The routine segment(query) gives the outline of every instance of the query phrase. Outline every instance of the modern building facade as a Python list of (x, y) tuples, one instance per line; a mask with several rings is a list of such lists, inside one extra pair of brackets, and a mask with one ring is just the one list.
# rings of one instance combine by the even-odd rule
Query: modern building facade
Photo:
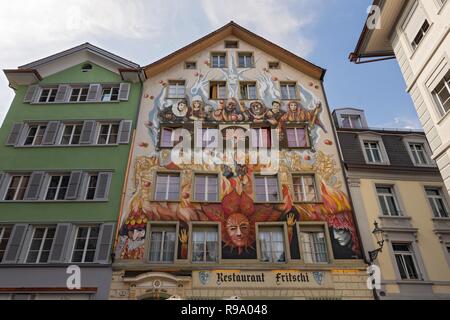
[[(372, 291), (366, 287), (367, 274), (357, 229), (354, 219), (323, 85), (324, 70), (231, 22), (201, 39), (143, 68), (146, 76), (125, 194), (125, 200), (117, 231), (110, 299), (166, 299), (173, 296), (182, 299), (224, 299), (232, 297), (247, 299), (372, 299)], [(270, 149), (271, 161), (253, 160), (254, 151)]]
[(383, 231), (385, 242), (382, 251), (375, 262), (381, 269), (381, 288), (377, 295), (382, 299), (450, 299), (450, 224), (449, 197), (424, 133), (420, 131), (369, 129), (363, 110), (348, 108), (335, 110), (333, 114), (337, 129), (359, 230), (366, 253), (378, 248), (377, 242), (372, 235), (375, 221)]
[[(449, 35), (450, 7), (449, 0), (410, 0), (406, 1), (396, 0), (376, 0), (372, 3), (380, 8), (380, 17), (379, 24), (373, 23), (378, 11), (373, 15), (369, 17), (369, 23), (365, 27), (355, 50), (350, 57), (353, 62), (359, 63), (394, 57), (397, 59), (405, 79), (407, 88), (412, 98), (432, 151), (432, 159), (436, 161), (446, 184), (447, 191), (450, 191), (450, 59), (450, 40)], [(370, 28), (375, 25), (379, 28)]]
[[(138, 65), (87, 43), (23, 66), (17, 69), (4, 71), (15, 94), (14, 99), (0, 131), (0, 299), (108, 299), (111, 280), (111, 245), (120, 208), (122, 190), (130, 147), (130, 140), (136, 120), (141, 92), (140, 70)], [(76, 278), (68, 278), (79, 274), (74, 266), (80, 267), (80, 287), (74, 289), (66, 284), (77, 284)]]

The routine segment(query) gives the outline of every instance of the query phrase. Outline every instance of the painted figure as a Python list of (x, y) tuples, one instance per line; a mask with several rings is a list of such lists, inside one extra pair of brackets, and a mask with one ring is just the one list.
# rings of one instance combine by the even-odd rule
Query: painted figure
[(274, 125), (278, 124), (286, 113), (282, 110), (281, 109), (281, 105), (280, 101), (276, 100), (272, 102), (272, 109), (267, 112), (267, 118), (270, 123)]
[(192, 100), (192, 104), (191, 109), (189, 115), (189, 119), (193, 121), (203, 121), (206, 119), (207, 115), (202, 98), (199, 96), (194, 96)]
[(215, 121), (226, 122), (237, 122), (248, 121), (249, 117), (244, 107), (238, 103), (237, 99), (231, 98), (225, 104), (221, 102), (218, 106), (217, 110), (213, 112), (212, 116)]
[(268, 111), (266, 107), (260, 102), (259, 101), (255, 101), (250, 104), (250, 109), (248, 110), (249, 118), (250, 121), (256, 123), (262, 123), (265, 121)]

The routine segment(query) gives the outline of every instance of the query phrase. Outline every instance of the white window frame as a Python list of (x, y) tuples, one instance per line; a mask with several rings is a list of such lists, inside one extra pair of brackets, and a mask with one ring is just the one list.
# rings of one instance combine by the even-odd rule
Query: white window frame
[[(344, 128), (361, 129), (363, 128), (361, 116), (360, 115), (342, 114), (341, 115), (340, 114), (341, 118), (342, 127)], [(349, 127), (345, 127), (344, 125), (344, 121), (348, 119)], [(355, 120), (356, 118), (356, 123), (357, 125), (355, 126), (353, 121)]]
[[(296, 100), (298, 99), (297, 84), (298, 83), (292, 82), (281, 82), (280, 85), (281, 100)], [(285, 87), (286, 87), (287, 97), (283, 97), (283, 93), (282, 88)], [(294, 97), (291, 96), (291, 92), (290, 87), (293, 87), (294, 93)]]
[[(54, 87), (55, 88), (47, 87), (42, 87), (40, 90), (39, 95), (37, 99), (36, 103), (44, 104), (51, 103), (55, 103), (58, 88)], [(45, 101), (40, 101), (42, 97), (45, 90), (49, 90), (49, 93)], [(54, 99), (53, 101), (49, 101), (52, 96), (53, 92), (54, 94)]]
[[(292, 176), (292, 185), (294, 193), (294, 197), (295, 201), (293, 202), (304, 203), (316, 203), (320, 201), (320, 197), (318, 188), (317, 187), (318, 185), (316, 175), (312, 173), (310, 174), (304, 173), (306, 174), (300, 173), (293, 173)], [(302, 199), (298, 199), (297, 197), (296, 188), (297, 184), (294, 183), (294, 179), (299, 178), (301, 178), (301, 183), (303, 190), (306, 190), (305, 177), (312, 177), (313, 181), (314, 191), (315, 197), (314, 201), (307, 201), (306, 198), (306, 193), (305, 191), (301, 192), (301, 190), (297, 190), (300, 195), (301, 193)]]
[[(422, 24), (419, 30), (414, 38), (411, 42), (411, 46), (413, 50), (416, 50), (423, 41), (426, 35), (428, 34), (431, 27), (431, 24), (428, 19), (425, 19)], [(416, 42), (416, 39), (420, 34), (423, 37), (418, 41), (420, 42)], [(426, 22), (428, 25), (427, 29), (425, 30), (423, 30)]]
[[(82, 130), (83, 126), (82, 122), (78, 124), (64, 124), (62, 127), (61, 136), (59, 140), (59, 145), (66, 146), (75, 145), (79, 145), (80, 143), (78, 140), (78, 143), (74, 144), (73, 141), (75, 135), (75, 131), (77, 126), (81, 127), (81, 129)], [(63, 142), (62, 142), (65, 135), (64, 134), (67, 127), (70, 127), (68, 126), (72, 126), (72, 129), (70, 135), (68, 144), (63, 144)], [(78, 136), (80, 140), (81, 137), (81, 132), (83, 131), (80, 131), (80, 133)]]
[[(6, 246), (7, 248), (8, 243), (11, 238), (13, 227), (13, 225), (0, 225), (0, 244), (4, 241), (6, 241), (5, 250), (4, 249), (1, 257), (0, 255), (0, 263), (1, 263), (3, 258), (6, 251)], [(8, 238), (6, 240), (5, 235), (6, 229), (10, 229), (10, 234)]]
[[(149, 239), (148, 250), (148, 259), (149, 263), (156, 264), (173, 264), (175, 261), (177, 253), (177, 225), (150, 225)], [(159, 253), (159, 258), (157, 261), (151, 260), (152, 256), (151, 254), (152, 242), (152, 234), (155, 232), (162, 233), (162, 239), (160, 244)], [(174, 234), (175, 236), (173, 247), (173, 255), (169, 261), (163, 260), (165, 252), (164, 247), (166, 242), (165, 235), (170, 232)]]
[[(406, 148), (413, 164), (418, 167), (435, 167), (436, 163), (432, 159), (431, 154), (432, 156), (432, 152), (427, 141), (425, 137), (419, 136), (415, 136), (417, 137), (405, 137), (403, 140)], [(426, 164), (420, 164), (416, 162), (411, 145), (422, 145), (424, 154), (426, 160)]]
[[(209, 173), (211, 174), (205, 173), (198, 173), (194, 174), (194, 186), (193, 191), (194, 189), (194, 201), (207, 202), (218, 202), (219, 200), (219, 186), (220, 184), (219, 179), (217, 174)], [(202, 199), (198, 199), (196, 198), (197, 192), (196, 187), (197, 189), (197, 177), (205, 177), (205, 191), (203, 195), (205, 197)], [(216, 188), (217, 186), (216, 193), (216, 198), (214, 199), (209, 199), (210, 194), (208, 190), (209, 184), (209, 180), (212, 179), (216, 180)]]
[[(193, 264), (214, 264), (219, 262), (221, 258), (220, 253), (221, 248), (220, 245), (220, 230), (218, 225), (214, 224), (203, 224), (205, 225), (197, 224), (192, 225), (191, 244), (190, 248), (191, 250), (191, 260)], [(203, 259), (199, 261), (194, 261), (194, 245), (195, 247), (194, 238), (194, 232), (204, 232), (203, 249)], [(207, 261), (206, 256), (207, 258), (207, 233), (216, 233), (216, 256), (214, 261)]]
[[(100, 123), (96, 137), (96, 145), (118, 145), (118, 141), (120, 132), (120, 123), (112, 122), (108, 123), (104, 122), (106, 123)], [(104, 126), (108, 126), (108, 132), (106, 136), (106, 142), (103, 144), (99, 143), (99, 140), (102, 135), (102, 127)], [(112, 130), (113, 126), (117, 127), (116, 141), (115, 143), (111, 143)]]
[[(314, 224), (299, 224), (299, 236), (301, 255), (301, 259), (307, 264), (329, 264), (331, 261), (329, 238), (327, 231), (324, 225), (320, 224), (312, 225)], [(324, 252), (319, 252), (314, 244), (312, 234), (322, 234), (323, 238)], [(318, 257), (321, 255), (325, 255), (325, 261), (319, 261)], [(308, 237), (308, 241), (304, 241), (303, 234), (306, 234)], [(310, 248), (306, 248), (306, 244), (308, 244)]]
[[(25, 199), (17, 199), (18, 194), (19, 190), (23, 189), (25, 190), (23, 195), (25, 196), (26, 190), (30, 182), (31, 176), (31, 174), (11, 174), (7, 185), (5, 193), (3, 196), (3, 201), (8, 201), (6, 202), (15, 201), (22, 201)], [(20, 177), (20, 180), (17, 188), (15, 191), (13, 199), (7, 200), (6, 199), (7, 194), (11, 187), (12, 182), (15, 177)], [(28, 177), (28, 182), (23, 188), (22, 184), (24, 179), (24, 177)]]
[[(227, 98), (227, 82), (225, 81), (211, 81), (210, 84), (210, 99), (213, 100), (223, 100)], [(211, 96), (211, 88), (213, 88), (214, 87), (218, 87), (216, 88), (217, 92), (217, 97), (215, 97), (215, 98)], [(219, 93), (221, 93), (220, 88), (223, 88), (224, 92), (223, 91), (224, 95), (223, 96)]]
[[(27, 253), (25, 257), (25, 263), (28, 264), (43, 264), (47, 263), (50, 258), (51, 251), (51, 247), (49, 250), (49, 254), (48, 258), (46, 262), (41, 262), (39, 261), (41, 257), (43, 251), (43, 247), (45, 242), (47, 239), (48, 232), (50, 228), (54, 228), (55, 230), (52, 241), (52, 245), (55, 240), (57, 226), (55, 225), (53, 226), (33, 226), (33, 230), (32, 233), (28, 247)], [(37, 229), (45, 229), (44, 234), (41, 240), (40, 246), (38, 251), (38, 255), (35, 262), (28, 262), (28, 259), (31, 251), (31, 247), (34, 239), (35, 234)], [(35, 251), (37, 250), (32, 250)]]
[[(227, 66), (227, 53), (225, 52), (215, 52), (211, 53), (211, 61), (210, 66), (211, 64), (211, 68), (226, 68)], [(214, 57), (217, 57), (215, 56), (219, 57), (217, 62), (218, 62), (216, 67), (214, 64)], [(222, 60), (223, 58), (223, 65), (221, 64)]]
[[(153, 194), (154, 201), (158, 201), (165, 202), (165, 201), (172, 202), (177, 202), (180, 200), (178, 199), (174, 200), (170, 200), (169, 197), (170, 181), (170, 177), (176, 175), (178, 176), (179, 183), (178, 186), (178, 192), (179, 198), (181, 195), (181, 174), (177, 172), (157, 172), (156, 174), (155, 185), (154, 189)], [(166, 186), (165, 197), (166, 198), (162, 199), (157, 198), (156, 193), (157, 195), (158, 176), (162, 176), (163, 175), (167, 176), (167, 181)]]
[[(392, 244), (392, 249), (394, 257), (395, 264), (399, 275), (401, 280), (404, 281), (422, 281), (423, 277), (417, 257), (415, 251), (414, 247), (412, 243), (397, 242), (393, 241)], [(406, 263), (404, 257), (409, 255), (412, 259), (416, 273), (417, 273), (417, 279), (411, 279), (407, 268), (406, 267)], [(406, 274), (407, 278), (408, 279), (405, 279), (401, 278), (400, 268), (399, 268), (397, 260), (397, 255), (400, 255), (402, 259), (402, 264)], [(394, 249), (394, 245), (406, 245), (410, 248), (409, 249), (408, 251), (397, 251)]]
[[(261, 175), (254, 175), (254, 184), (255, 202), (258, 203), (278, 203), (280, 200), (280, 184), (278, 175), (267, 175), (269, 176)], [(275, 179), (277, 183), (277, 200), (273, 201), (271, 201), (269, 197), (269, 193), (268, 178), (275, 178)], [(256, 181), (259, 179), (264, 179), (265, 195), (265, 201), (261, 201), (257, 200), (256, 187)]]
[[(72, 87), (70, 93), (69, 97), (69, 101), (70, 103), (74, 103), (87, 102), (87, 99), (89, 91), (89, 87)], [(74, 95), (74, 91), (79, 89), (79, 93), (77, 95), (77, 99), (74, 101), (72, 101), (72, 96)], [(85, 100), (80, 102), (81, 96), (85, 96)], [(82, 93), (84, 90), (86, 94), (82, 94)], [(103, 94), (103, 89), (102, 92)]]
[[(377, 198), (377, 200), (380, 210), (380, 216), (383, 217), (395, 217), (393, 218), (403, 217), (404, 215), (402, 208), (402, 207), (398, 198), (398, 193), (395, 186), (394, 185), (382, 184), (375, 184), (375, 190)], [(396, 207), (398, 215), (395, 215), (392, 213), (388, 204), (387, 197), (390, 197), (391, 195), (393, 199), (395, 207)], [(391, 193), (379, 193), (378, 188), (389, 188), (391, 191)], [(382, 206), (380, 202), (380, 197), (382, 197), (385, 205), (388, 211), (387, 214), (383, 211)]]
[[(288, 252), (288, 248), (289, 248), (286, 244), (286, 234), (284, 226), (279, 224), (269, 225), (271, 224), (257, 224), (257, 240), (259, 260), (261, 263), (270, 264), (285, 264), (289, 261)], [(276, 261), (276, 257), (272, 254), (275, 252), (272, 238), (272, 234), (276, 232), (281, 232), (283, 248), (284, 261)], [(263, 259), (264, 255), (264, 251), (262, 246), (261, 235), (264, 232), (270, 234), (270, 238), (269, 242), (270, 248), (270, 260), (265, 262)]]
[[(249, 52), (239, 52), (238, 55), (238, 68), (253, 68), (254, 66), (254, 62), (253, 53)], [(242, 56), (244, 59), (244, 65), (240, 65), (240, 60)]]
[[(174, 99), (184, 99), (186, 96), (186, 81), (182, 80), (169, 80), (168, 83), (167, 94), (167, 98)], [(175, 91), (175, 95), (170, 94), (173, 87)]]
[[(106, 86), (102, 86), (101, 90), (100, 101), (103, 102), (118, 102), (119, 100), (120, 90), (120, 86), (116, 85), (112, 85)], [(112, 99), (114, 90), (117, 90), (117, 97), (116, 99)], [(111, 91), (107, 94), (106, 95), (105, 91), (109, 90)]]
[[(86, 179), (85, 190), (83, 199), (86, 201), (91, 201), (95, 200), (95, 194), (97, 190), (98, 185), (99, 173), (88, 173)], [(92, 177), (93, 177), (96, 176), (97, 178), (97, 180), (95, 188), (93, 187), (89, 187)], [(94, 195), (92, 199), (88, 199), (89, 190), (94, 189)]]
[[(257, 90), (258, 90), (257, 83), (255, 82), (244, 82), (240, 83), (240, 91), (241, 99), (244, 100), (256, 100), (258, 99), (258, 95)], [(255, 93), (254, 97), (250, 96), (250, 88), (253, 87), (254, 87), (254, 91)], [(245, 92), (245, 97), (244, 95)]]
[[(305, 125), (305, 127), (296, 126), (298, 127), (287, 127), (285, 128), (286, 136), (286, 143), (288, 148), (305, 149), (311, 148), (310, 147), (310, 137), (308, 129)], [(288, 130), (294, 130), (295, 134), (295, 141), (296, 145), (295, 146), (289, 145), (288, 132)], [(300, 146), (300, 143), (299, 130), (304, 130), (305, 138), (306, 142), (306, 146)]]
[[(62, 185), (61, 187), (64, 177), (68, 177), (69, 179), (68, 181), (67, 179), (66, 193), (69, 186), (70, 177), (70, 173), (62, 174), (63, 173), (60, 174), (52, 174), (48, 175), (48, 181), (45, 190), (44, 200), (47, 201), (64, 201), (65, 199), (66, 198), (57, 200), (60, 190), (61, 192)], [(47, 199), (47, 197), (50, 187), (51, 181), (53, 177), (59, 177), (58, 185), (57, 185), (55, 194), (54, 199)]]
[[(251, 142), (252, 148), (263, 148), (270, 149), (272, 145), (272, 132), (271, 127), (254, 127), (252, 128), (251, 129), (251, 138), (252, 138)], [(264, 141), (263, 136), (263, 131), (267, 131), (267, 141)]]
[[(71, 252), (70, 260), (72, 263), (95, 263), (95, 254), (96, 248), (93, 249), (94, 251), (93, 261), (88, 261), (86, 262), (86, 254), (88, 250), (88, 244), (91, 239), (90, 235), (93, 228), (98, 228), (98, 231), (96, 245), (96, 247), (100, 239), (99, 237), (100, 233), (100, 226), (98, 225), (81, 225), (76, 227), (75, 235), (74, 236), (74, 240)], [(86, 238), (85, 237), (85, 242), (83, 250), (82, 260), (80, 261), (75, 262), (73, 261), (76, 248), (77, 240), (79, 239), (78, 237), (78, 233), (80, 229), (81, 228), (88, 228), (88, 232)]]
[[(29, 124), (25, 127), (27, 127), (27, 132), (23, 141), (22, 145), (27, 147), (36, 146), (41, 146), (45, 133), (48, 124)], [(36, 127), (37, 127), (36, 132), (33, 138), (33, 140), (31, 144), (25, 144), (27, 139), (30, 138), (30, 135), (29, 135), (31, 128)], [(36, 144), (36, 140), (39, 135), (40, 138), (39, 130), (43, 130), (42, 135), (41, 142), (40, 144)]]
[[(438, 218), (449, 219), (450, 217), (449, 205), (448, 204), (447, 198), (444, 194), (443, 189), (441, 186), (426, 186), (424, 187), (425, 195), (426, 197), (432, 210), (432, 213), (434, 218)], [(441, 216), (441, 214), (438, 215), (440, 216), (436, 216), (437, 209), (438, 207), (436, 203), (439, 199), (441, 200), (446, 211), (447, 216)], [(439, 194), (440, 195), (430, 195), (426, 192), (429, 190), (437, 190)]]
[[(370, 134), (361, 134), (363, 135), (359, 135), (359, 137), (360, 143), (366, 164), (371, 165), (390, 165), (390, 161), (386, 150), (381, 136), (380, 135)], [(377, 142), (381, 159), (381, 162), (370, 162), (365, 148), (365, 144), (366, 142), (373, 143), (373, 142)]]
[[(439, 110), (440, 115), (443, 116), (449, 112), (450, 112), (450, 106), (448, 110), (445, 110), (444, 104), (450, 101), (450, 97), (445, 101), (441, 101), (441, 97), (440, 99), (439, 94), (442, 90), (446, 89), (450, 96), (450, 70), (446, 72), (446, 73), (440, 81), (435, 85), (433, 90), (432, 91), (432, 95), (437, 103)], [(443, 81), (444, 85), (442, 89), (438, 92), (437, 91), (437, 87), (441, 85)]]

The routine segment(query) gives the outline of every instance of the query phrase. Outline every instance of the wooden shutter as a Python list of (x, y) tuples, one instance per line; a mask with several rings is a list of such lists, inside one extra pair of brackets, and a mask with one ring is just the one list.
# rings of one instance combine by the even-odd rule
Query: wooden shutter
[(98, 174), (98, 179), (95, 193), (94, 200), (99, 201), (104, 201), (108, 200), (109, 189), (110, 187), (111, 182), (112, 174), (111, 172), (102, 172)]
[(101, 90), (101, 85), (99, 84), (91, 84), (88, 91), (87, 100), (89, 102), (94, 102), (99, 101), (99, 98)]
[(62, 103), (67, 101), (67, 97), (70, 90), (70, 86), (68, 85), (59, 85), (55, 99), (55, 103)]
[(41, 188), (42, 183), (45, 176), (45, 172), (33, 172), (31, 176), (25, 193), (24, 200), (32, 200), (30, 201), (38, 200)]
[(81, 133), (80, 140), (80, 144), (93, 144), (94, 136), (95, 134), (97, 121), (89, 120), (88, 121), (84, 121), (83, 126)]
[(128, 144), (130, 139), (131, 132), (132, 126), (132, 121), (128, 120), (124, 120), (122, 121), (121, 121), (119, 129), (118, 142), (120, 144)]
[(71, 224), (67, 223), (62, 223), (57, 225), (57, 227), (49, 258), (48, 262), (53, 263), (61, 263), (65, 262), (65, 258), (64, 254), (67, 243), (69, 232), (71, 228)]
[(119, 100), (124, 101), (128, 101), (129, 99), (130, 87), (131, 87), (129, 83), (122, 83), (120, 84), (119, 95)]
[(17, 263), (19, 256), (22, 244), (24, 240), (28, 226), (27, 224), (16, 224), (14, 226), (8, 243), (6, 249), (2, 263), (8, 263), (10, 264)]
[(76, 200), (78, 197), (82, 176), (83, 173), (80, 171), (75, 171), (73, 172), (72, 172), (69, 180), (68, 187), (65, 198), (67, 200)]
[(102, 225), (100, 231), (99, 236), (99, 240), (97, 244), (96, 252), (94, 262), (99, 263), (108, 264), (110, 260), (110, 255), (113, 238), (114, 232), (114, 223), (107, 223)]
[(42, 143), (44, 145), (54, 145), (56, 140), (56, 136), (57, 136), (60, 123), (59, 121), (50, 121), (47, 125), (43, 138)]
[(22, 123), (15, 123), (13, 126), (9, 135), (6, 142), (6, 145), (10, 146), (14, 146), (18, 144), (22, 130), (24, 126), (24, 124)]
[(25, 103), (29, 103), (33, 102), (38, 91), (38, 85), (32, 85), (30, 86), (29, 86), (25, 95), (23, 102)]

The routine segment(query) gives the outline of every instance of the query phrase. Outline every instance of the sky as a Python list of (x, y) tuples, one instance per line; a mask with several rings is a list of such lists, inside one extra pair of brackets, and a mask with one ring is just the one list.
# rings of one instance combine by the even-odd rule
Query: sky
[[(232, 20), (246, 28), (327, 70), (325, 88), (330, 108), (351, 107), (364, 109), (370, 126), (388, 128), (421, 128), (410, 96), (405, 91), (406, 87), (397, 62), (393, 60), (357, 66), (349, 62), (348, 56), (354, 49), (363, 27), (371, 0), (176, 0), (15, 0), (0, 2), (0, 69), (11, 69), (83, 43), (88, 42), (142, 65), (146, 65), (202, 37)], [(0, 73), (0, 124), (8, 110), (14, 95), (3, 73)]]

